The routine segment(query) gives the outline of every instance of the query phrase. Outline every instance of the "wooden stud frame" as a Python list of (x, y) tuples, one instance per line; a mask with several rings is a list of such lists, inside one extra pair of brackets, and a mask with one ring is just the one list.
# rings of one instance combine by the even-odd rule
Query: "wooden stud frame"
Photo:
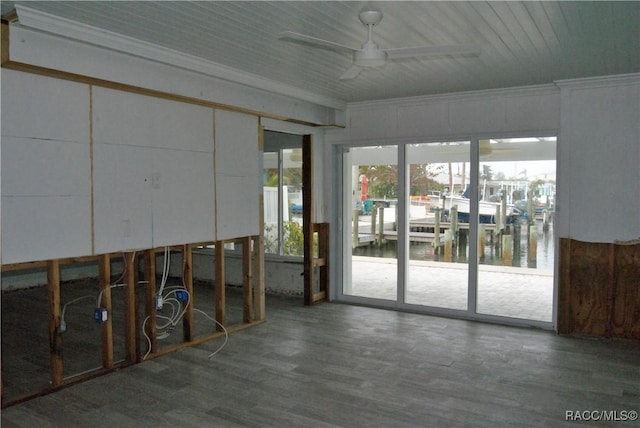
[(126, 360), (131, 363), (139, 361), (136, 349), (137, 339), (137, 332), (135, 292), (135, 287), (137, 283), (137, 268), (135, 252), (128, 252), (124, 254), (126, 261), (126, 282), (124, 298), (125, 332), (125, 346)]
[[(328, 223), (317, 224), (313, 223), (314, 203), (313, 188), (314, 188), (312, 155), (313, 149), (313, 140), (311, 135), (304, 135), (303, 140), (303, 208), (304, 258), (304, 304), (308, 306), (320, 301), (328, 299), (328, 263), (329, 259), (328, 254)], [(314, 234), (318, 232), (318, 246), (319, 254), (317, 258), (314, 252)], [(319, 291), (315, 291), (316, 268), (320, 268), (319, 277), (320, 284)]]
[(193, 341), (193, 315), (194, 299), (195, 299), (193, 287), (193, 258), (192, 247), (188, 245), (184, 245), (183, 250), (183, 271), (182, 273), (184, 281), (184, 285), (189, 295), (189, 301), (184, 303), (185, 307), (185, 313), (183, 316), (183, 338), (184, 342), (189, 342)]
[(313, 141), (311, 135), (303, 135), (303, 142), (302, 154), (303, 162), (303, 223), (304, 245), (303, 253), (304, 257), (303, 267), (304, 281), (304, 305), (311, 305), (313, 302), (313, 292), (315, 281), (315, 271), (313, 267), (313, 237), (314, 233), (312, 220), (314, 209), (313, 186), (313, 168), (312, 159)]
[(99, 287), (102, 294), (100, 304), (101, 307), (107, 310), (108, 316), (107, 321), (101, 326), (102, 354), (102, 360), (103, 368), (108, 369), (113, 368), (114, 364), (113, 336), (112, 321), (111, 277), (111, 258), (109, 254), (98, 256), (99, 276)]
[[(226, 293), (225, 286), (226, 282), (225, 265), (225, 254), (224, 241), (216, 241), (215, 246), (215, 318), (217, 322), (223, 326), (225, 325), (226, 311)], [(222, 327), (219, 325), (215, 326), (218, 331), (222, 331)]]
[[(135, 290), (138, 275), (135, 252), (129, 252), (124, 255), (130, 260), (130, 267), (126, 275), (127, 286), (125, 290), (125, 331), (126, 363), (115, 364), (113, 356), (113, 335), (111, 319), (110, 264), (112, 257), (120, 257), (120, 253), (96, 255), (1, 265), (4, 272), (38, 268), (47, 268), (47, 288), (49, 300), (49, 338), (51, 354), (51, 388), (7, 402), (1, 401), (4, 407), (113, 370), (140, 361), (139, 336)], [(108, 311), (108, 317), (101, 330), (102, 354), (102, 368), (66, 379), (63, 374), (62, 341), (60, 330), (60, 265), (97, 260), (99, 267), (99, 280), (102, 293), (102, 303)], [(8, 22), (1, 21), (1, 67), (28, 73), (133, 93), (192, 104), (233, 111), (309, 126), (324, 126), (261, 112), (244, 109), (224, 104), (144, 88), (14, 61), (10, 59), (10, 30)], [(260, 235), (243, 239), (243, 287), (243, 324), (226, 328), (229, 334), (265, 321), (264, 244), (263, 229)], [(144, 251), (145, 277), (148, 282), (145, 291), (145, 331), (151, 339), (150, 357), (156, 357), (189, 346), (193, 346), (223, 335), (223, 331), (194, 339), (192, 311), (187, 310), (183, 321), (185, 342), (169, 349), (159, 350), (155, 338), (155, 301), (156, 271), (155, 254), (163, 249), (149, 249)], [(206, 242), (170, 247), (174, 250), (183, 251), (185, 258), (185, 284), (192, 297), (192, 248), (211, 244)], [(224, 241), (217, 241), (215, 261), (216, 280), (224, 284)], [(216, 319), (223, 324), (225, 316), (225, 292), (223, 287), (216, 287)], [(263, 200), (261, 195), (259, 203), (262, 215)]]
[[(165, 251), (163, 247), (137, 253), (131, 252), (43, 261), (2, 265), (2, 271), (14, 271), (46, 267), (47, 273), (47, 289), (49, 304), (49, 342), (51, 366), (51, 387), (5, 401), (3, 396), (2, 404), (3, 408), (115, 370), (142, 361), (139, 328), (144, 323), (146, 332), (151, 342), (151, 348), (147, 358), (155, 358), (190, 346), (194, 346), (226, 335), (218, 326), (217, 331), (200, 337), (193, 337), (193, 305), (189, 305), (183, 318), (184, 342), (164, 349), (158, 349), (155, 331), (156, 254)], [(61, 318), (60, 289), (60, 265), (86, 262), (95, 260), (98, 264), (101, 296), (101, 307), (107, 309), (108, 318), (101, 328), (102, 367), (88, 372), (64, 378), (63, 344), (60, 329)], [(215, 265), (217, 283), (225, 284), (224, 242), (238, 242), (242, 244), (243, 294), (243, 322), (239, 325), (225, 326), (228, 334), (265, 322), (264, 298), (265, 294), (263, 273), (264, 256), (263, 236), (244, 237), (234, 240), (216, 242)], [(121, 257), (127, 268), (125, 275), (125, 344), (126, 360), (117, 364), (114, 360), (111, 293), (111, 261)], [(208, 242), (169, 247), (173, 251), (181, 251), (184, 257), (183, 270), (185, 286), (191, 297), (190, 302), (194, 300), (193, 279), (193, 248), (212, 245)], [(137, 318), (135, 286), (138, 282), (137, 255), (143, 258), (146, 284), (145, 291), (145, 323)], [(224, 325), (226, 310), (226, 298), (224, 286), (216, 286), (215, 303), (217, 321)]]
[(51, 357), (51, 384), (53, 388), (62, 385), (64, 379), (63, 368), (62, 343), (62, 338), (60, 329), (61, 321), (60, 298), (60, 275), (59, 262), (55, 260), (51, 260), (47, 264), (48, 292), (50, 309), (49, 314), (49, 338)]

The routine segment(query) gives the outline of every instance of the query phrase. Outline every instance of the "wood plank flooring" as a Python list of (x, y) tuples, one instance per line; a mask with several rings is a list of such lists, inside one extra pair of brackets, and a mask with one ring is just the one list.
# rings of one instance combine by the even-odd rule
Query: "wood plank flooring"
[[(303, 307), (301, 298), (268, 295), (266, 323), (231, 335), (225, 349), (210, 359), (206, 357), (221, 345), (220, 339), (170, 354), (2, 410), (2, 428), (27, 427), (332, 427), (501, 427), (580, 426), (581, 422), (565, 421), (566, 411), (640, 411), (640, 342), (562, 337), (548, 331), (523, 329), (332, 303)], [(637, 426), (638, 421), (614, 422), (582, 422), (587, 426)]]

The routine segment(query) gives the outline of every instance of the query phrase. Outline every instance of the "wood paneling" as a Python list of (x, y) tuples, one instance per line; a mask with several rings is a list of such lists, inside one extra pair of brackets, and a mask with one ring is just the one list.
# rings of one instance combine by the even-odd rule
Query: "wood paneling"
[(614, 299), (612, 305), (611, 335), (617, 337), (624, 337), (640, 339), (640, 243), (628, 245), (621, 244), (614, 247)]
[(560, 242), (559, 306), (558, 313), (558, 332), (562, 334), (575, 334), (640, 339), (640, 243), (625, 244), (603, 243), (591, 243), (562, 238)]

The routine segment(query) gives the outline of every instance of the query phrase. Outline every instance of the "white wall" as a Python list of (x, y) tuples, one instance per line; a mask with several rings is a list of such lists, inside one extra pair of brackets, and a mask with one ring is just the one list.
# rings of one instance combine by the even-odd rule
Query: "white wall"
[(259, 199), (262, 170), (258, 120), (256, 116), (109, 89), (10, 70), (2, 70), (2, 263), (13, 263), (81, 256), (241, 237), (259, 234)]
[(95, 253), (99, 254), (130, 249), (142, 249), (182, 243), (211, 241), (215, 239), (215, 223), (213, 157), (213, 110), (209, 108), (102, 88), (93, 88), (92, 110), (94, 189)]
[(536, 133), (557, 129), (559, 125), (559, 91), (553, 84), (544, 86), (482, 91), (436, 96), (427, 96), (348, 104), (347, 113), (347, 128), (343, 130), (327, 130), (326, 140), (331, 143), (363, 143), (416, 141), (464, 138), (474, 134), (491, 135), (510, 133), (524, 134), (529, 132)]
[[(14, 25), (10, 25), (10, 57), (12, 61), (23, 63), (134, 86), (237, 107), (252, 111), (268, 113), (279, 117), (317, 124), (334, 124), (341, 116), (333, 108), (321, 106), (308, 101), (245, 86), (219, 78), (131, 55)], [(170, 51), (163, 54), (170, 55)]]
[[(557, 167), (558, 174), (556, 231), (558, 236), (596, 242), (636, 239), (640, 237), (640, 74), (559, 82), (555, 85), (474, 92), (439, 96), (421, 97), (352, 104), (347, 109), (348, 129), (326, 131), (325, 158), (332, 162), (333, 147), (351, 144), (390, 144), (408, 142), (439, 141), (460, 138), (498, 136), (532, 136), (554, 132), (559, 133)], [(327, 164), (324, 171), (333, 171), (333, 165)], [(326, 186), (330, 186), (331, 176), (324, 181)], [(327, 203), (335, 203), (335, 198), (329, 198)]]
[(228, 239), (259, 234), (259, 196), (262, 184), (262, 159), (258, 144), (259, 125), (257, 117), (235, 112), (215, 110), (215, 140), (216, 144), (215, 161), (217, 213), (216, 214), (217, 228), (217, 239)]
[(2, 259), (4, 263), (67, 257), (91, 253), (91, 187), (89, 110), (90, 94), (87, 86), (6, 70), (2, 71), (2, 170), (1, 192)]
[(601, 242), (626, 241), (640, 238), (640, 74), (635, 75), (559, 82), (561, 90), (561, 126), (559, 152), (560, 172), (558, 191), (562, 196), (557, 217), (559, 236), (590, 242)]

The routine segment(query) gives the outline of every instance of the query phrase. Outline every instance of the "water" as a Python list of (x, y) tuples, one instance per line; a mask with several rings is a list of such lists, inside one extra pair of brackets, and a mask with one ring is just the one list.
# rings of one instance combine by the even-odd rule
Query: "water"
[[(526, 233), (526, 223), (517, 225), (514, 229), (514, 246), (512, 266), (519, 267), (525, 267), (549, 270), (553, 270), (554, 266), (555, 247), (552, 226), (546, 231), (542, 231), (542, 226), (538, 222), (537, 255), (537, 260), (528, 262), (528, 237)], [(353, 255), (388, 258), (397, 258), (397, 241), (388, 241), (378, 248), (374, 245), (359, 247), (353, 250)], [(412, 242), (409, 246), (409, 254), (410, 260), (419, 260), (438, 261), (442, 260), (442, 256), (435, 253), (431, 243)], [(502, 266), (503, 262), (499, 254), (499, 250), (486, 241), (484, 257), (480, 257), (480, 264), (497, 265)], [(453, 262), (468, 263), (468, 246), (457, 250), (454, 248)]]

